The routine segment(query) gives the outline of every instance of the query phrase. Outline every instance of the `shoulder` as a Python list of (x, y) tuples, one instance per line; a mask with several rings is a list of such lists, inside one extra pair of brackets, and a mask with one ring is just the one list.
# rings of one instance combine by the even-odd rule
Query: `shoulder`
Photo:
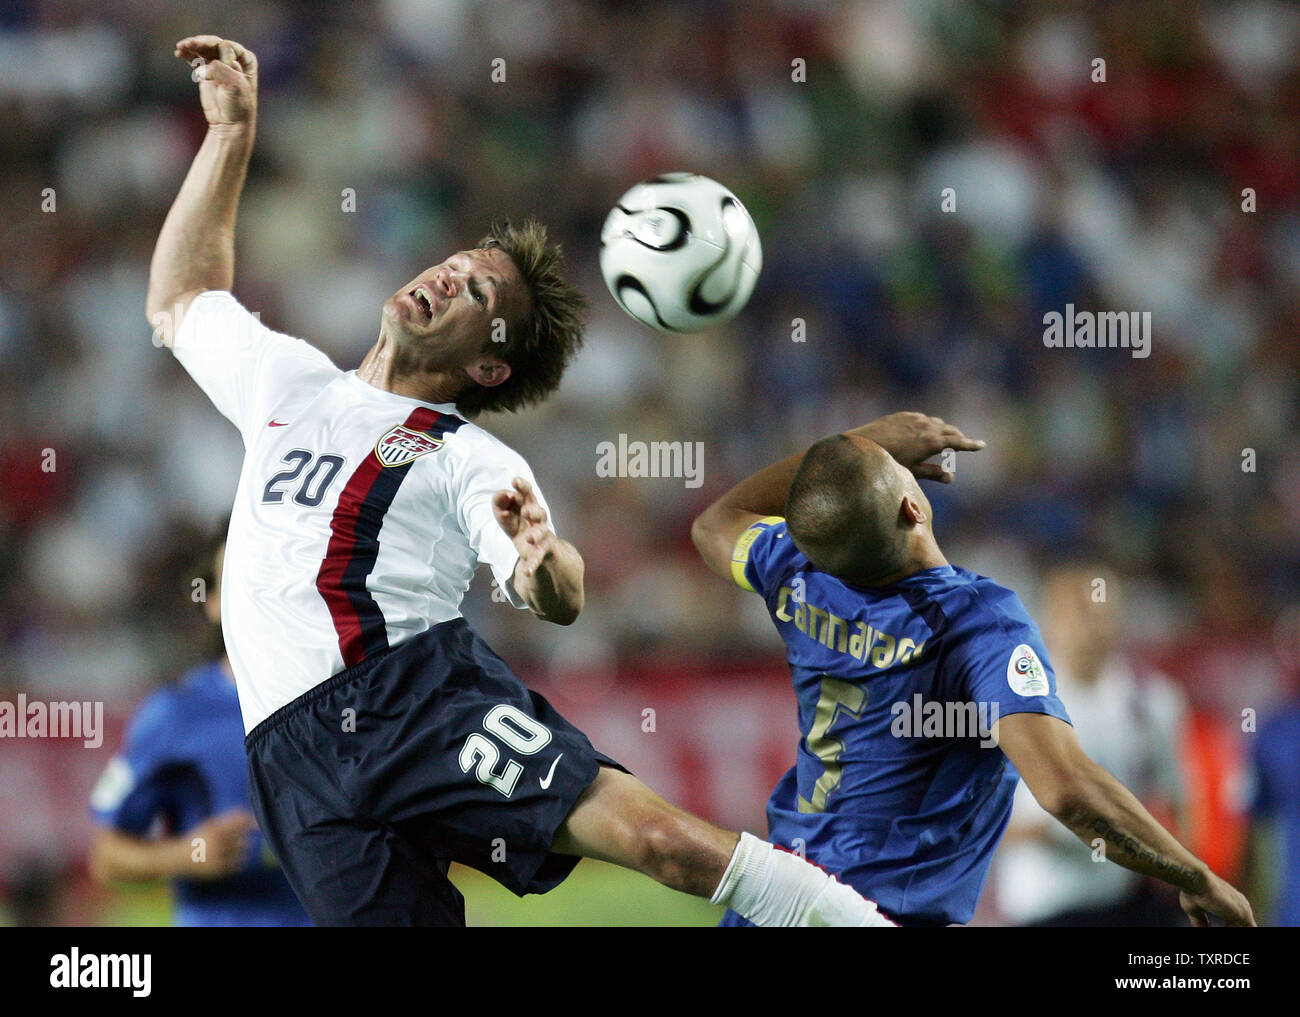
[(937, 596), (944, 618), (945, 634), (950, 646), (971, 648), (996, 647), (1026, 643), (1038, 650), (1042, 649), (1040, 632), (1018, 594), (986, 577), (960, 568), (954, 568), (953, 580)]
[(236, 309), (244, 311), (243, 307), (230, 291), (222, 290), (204, 290), (195, 295), (190, 304), (190, 312), (198, 310), (209, 313), (224, 309), (231, 310)]
[(187, 345), (186, 340), (194, 335), (196, 327), (226, 324), (232, 326), (244, 323), (261, 328), (260, 318), (245, 308), (231, 292), (224, 290), (203, 290), (194, 296), (180, 321), (180, 327), (177, 337), (177, 348)]
[(788, 566), (792, 569), (810, 568), (811, 564), (790, 536), (785, 519), (778, 517), (768, 517), (757, 521), (748, 528), (738, 542), (738, 547), (748, 539), (754, 555), (761, 556), (770, 568), (780, 565)]
[(1016, 592), (986, 577), (961, 568), (954, 568), (953, 597), (973, 625), (1012, 627), (1034, 625), (1022, 600)]
[(125, 738), (128, 748), (138, 749), (148, 747), (155, 755), (161, 746), (169, 744), (178, 719), (184, 714), (187, 695), (179, 681), (164, 686), (149, 694), (138, 706), (127, 725)]
[(517, 471), (521, 468), (531, 474), (527, 461), (520, 453), (483, 427), (458, 415), (464, 422), (451, 434), (447, 437), (445, 450), (456, 463), (472, 473), (481, 470), (495, 471), (504, 468)]
[[(812, 566), (789, 535), (786, 520), (778, 515), (757, 519), (739, 535), (732, 553), (731, 564), (733, 580), (743, 589), (768, 593), (774, 591), (774, 585), (787, 576)], [(750, 580), (751, 575), (760, 586), (756, 587)]]
[(1009, 613), (1015, 614), (1019, 600), (1014, 593), (983, 576), (957, 566), (951, 566), (947, 569), (933, 570), (927, 575), (916, 576), (903, 580), (899, 587), (910, 590), (909, 599), (923, 598), (926, 613), (942, 618), (944, 627), (953, 633), (973, 631), (996, 623)]
[(222, 683), (229, 681), (217, 662), (208, 662), (191, 668), (176, 679), (158, 688), (142, 701), (132, 718), (131, 726), (146, 731), (164, 726), (168, 728), (194, 709), (207, 709), (214, 691), (222, 691)]

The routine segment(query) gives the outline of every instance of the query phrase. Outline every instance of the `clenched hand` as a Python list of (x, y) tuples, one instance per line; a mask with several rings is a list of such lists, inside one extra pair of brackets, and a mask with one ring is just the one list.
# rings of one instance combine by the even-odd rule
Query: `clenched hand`
[(255, 117), (257, 100), (257, 60), (253, 52), (237, 42), (212, 35), (202, 35), (183, 39), (176, 44), (175, 55), (195, 66), (203, 111), (210, 127), (225, 128), (252, 123)]

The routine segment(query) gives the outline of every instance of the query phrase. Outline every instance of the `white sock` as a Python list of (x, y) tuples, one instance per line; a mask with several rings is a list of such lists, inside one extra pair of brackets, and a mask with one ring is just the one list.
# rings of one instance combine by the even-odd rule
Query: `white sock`
[(725, 905), (758, 926), (847, 926), (896, 927), (880, 913), (875, 904), (808, 861), (743, 832), (713, 898), (712, 903)]

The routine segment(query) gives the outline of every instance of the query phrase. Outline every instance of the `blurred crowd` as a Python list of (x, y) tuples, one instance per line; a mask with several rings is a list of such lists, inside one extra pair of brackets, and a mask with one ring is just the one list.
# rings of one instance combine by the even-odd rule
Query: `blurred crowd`
[[(692, 516), (736, 480), (826, 434), (901, 408), (934, 413), (989, 441), (986, 451), (958, 459), (954, 486), (930, 492), (948, 558), (1037, 598), (1043, 569), (1060, 559), (1105, 561), (1125, 593), (1124, 644), (1159, 663), (1195, 705), (1224, 718), (1274, 708), (1288, 690), (1272, 633), (1300, 572), (1300, 11), (1288, 2), (1009, 3), (727, 0), (647, 4), (590, 0), (373, 0), (355, 3), (15, 1), (0, 10), (0, 690), (129, 701), (195, 659), (194, 552), (229, 511), (242, 454), (238, 436), (150, 334), (143, 307), (151, 246), (205, 128), (193, 81), (171, 48), (184, 35), (219, 32), (257, 51), (261, 72), (258, 143), (240, 213), (235, 294), (270, 326), (312, 341), (349, 369), (376, 338), (381, 303), (403, 281), (481, 236), (492, 219), (537, 216), (550, 225), (592, 307), (586, 345), (557, 396), (535, 411), (479, 421), (526, 455), (554, 510), (555, 524), (587, 557), (588, 610), (571, 630), (524, 623), (480, 581), (467, 607), (490, 643), (527, 673), (613, 668), (627, 659), (728, 659), (780, 648), (760, 604), (705, 572), (689, 543)], [(737, 191), (761, 229), (765, 266), (748, 309), (731, 324), (706, 335), (661, 337), (621, 314), (603, 287), (596, 262), (603, 215), (634, 182), (676, 168), (712, 175)], [(596, 476), (596, 445), (619, 438), (703, 442), (705, 483)], [(1045, 348), (1043, 315), (1076, 309), (1152, 312), (1152, 351)]]

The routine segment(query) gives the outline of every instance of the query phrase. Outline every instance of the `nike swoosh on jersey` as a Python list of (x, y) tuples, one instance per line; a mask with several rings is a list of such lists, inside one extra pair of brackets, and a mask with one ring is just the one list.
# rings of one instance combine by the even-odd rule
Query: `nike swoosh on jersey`
[(561, 753), (552, 763), (547, 775), (544, 779), (539, 779), (540, 787), (544, 790), (549, 789), (551, 784), (556, 767), (561, 758), (563, 757), (564, 753)]
[(288, 422), (280, 422), (273, 420), (268, 423), (268, 427), (279, 427), (288, 426)]

